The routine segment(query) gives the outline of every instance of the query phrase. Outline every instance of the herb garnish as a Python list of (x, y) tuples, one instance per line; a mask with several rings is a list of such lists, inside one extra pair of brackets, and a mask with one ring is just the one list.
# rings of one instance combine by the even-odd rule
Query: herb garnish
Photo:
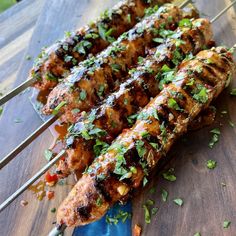
[(207, 168), (209, 169), (213, 169), (217, 166), (217, 162), (213, 160), (208, 160), (207, 163)]
[(230, 95), (235, 96), (236, 96), (236, 88), (233, 88), (230, 93)]
[(161, 189), (161, 193), (162, 199), (165, 203), (166, 202), (168, 197), (168, 193), (165, 189)]
[(126, 220), (131, 218), (131, 214), (127, 212), (120, 210), (119, 210), (118, 214), (112, 217), (107, 215), (106, 218), (106, 222), (110, 224), (114, 224), (116, 225), (119, 221), (120, 220), (124, 223)]
[(192, 23), (190, 19), (185, 18), (181, 20), (180, 20), (178, 24), (180, 28), (181, 27), (187, 27), (191, 28), (192, 27)]
[(170, 169), (162, 174), (163, 178), (167, 180), (172, 182), (176, 181), (176, 176), (174, 174), (174, 170), (175, 169), (171, 168)]
[(193, 235), (195, 236), (200, 236), (202, 235), (198, 232)]
[(231, 222), (226, 220), (223, 222), (223, 228), (228, 228), (230, 226)]
[(101, 24), (98, 24), (98, 31), (101, 38), (106, 41), (110, 43), (114, 42), (115, 40), (115, 38), (111, 36), (111, 35), (113, 31), (112, 27), (111, 29), (108, 29), (105, 25)]
[(211, 148), (213, 148), (213, 147), (219, 140), (220, 130), (217, 128), (214, 129), (210, 131), (213, 135), (211, 139), (211, 141), (210, 141), (208, 146)]
[(56, 108), (55, 107), (52, 113), (54, 115), (58, 114), (58, 113), (63, 106), (67, 104), (67, 102), (65, 101), (63, 101), (59, 103)]
[(74, 47), (73, 51), (75, 51), (79, 53), (84, 55), (86, 54), (86, 50), (92, 47), (92, 43), (86, 40), (82, 40), (81, 42)]
[(170, 98), (169, 100), (168, 98), (168, 107), (174, 109), (178, 111), (181, 111), (182, 110), (179, 106), (178, 104), (174, 98)]
[(183, 200), (180, 198), (175, 199), (173, 200), (175, 204), (179, 205), (180, 206), (184, 205), (183, 204)]
[(100, 155), (105, 153), (109, 146), (107, 143), (102, 141), (98, 139), (96, 139), (96, 143), (93, 147), (94, 152), (96, 157)]
[(80, 100), (84, 101), (85, 100), (87, 96), (87, 92), (83, 89), (80, 91), (79, 98), (80, 96)]
[(44, 152), (44, 156), (47, 161), (50, 161), (52, 159), (53, 155), (52, 151), (51, 151), (48, 149), (47, 148)]
[(117, 64), (111, 64), (111, 67), (114, 72), (119, 72), (121, 68), (121, 65)]

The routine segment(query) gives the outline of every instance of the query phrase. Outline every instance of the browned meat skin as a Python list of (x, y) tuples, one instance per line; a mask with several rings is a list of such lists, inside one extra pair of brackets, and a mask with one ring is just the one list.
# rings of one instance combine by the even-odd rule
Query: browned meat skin
[(161, 5), (172, 0), (156, 0), (152, 1), (138, 0), (123, 0), (111, 9), (105, 12), (101, 18), (87, 26), (84, 27), (78, 30), (59, 42), (44, 50), (37, 60), (36, 58), (35, 64), (31, 72), (31, 77), (38, 79), (34, 86), (41, 90), (45, 90), (54, 87), (64, 76), (70, 72), (70, 69), (86, 58), (90, 55), (94, 55), (106, 48), (110, 43), (116, 39), (123, 33), (132, 28), (144, 15), (146, 8), (155, 6), (156, 4)]
[[(57, 223), (71, 226), (88, 224), (101, 218), (114, 203), (130, 195), (134, 189), (141, 185), (142, 177), (137, 185), (136, 175), (148, 175), (156, 166), (160, 158), (164, 156), (169, 150), (178, 137), (185, 133), (190, 122), (204, 109), (209, 106), (210, 102), (225, 88), (233, 74), (234, 70), (234, 64), (232, 56), (223, 46), (209, 50), (201, 51), (196, 58), (182, 63), (172, 83), (166, 86), (157, 97), (154, 98), (141, 112), (149, 115), (143, 119), (139, 119), (131, 129), (127, 130), (117, 137), (106, 153), (97, 158), (78, 182), (60, 206), (57, 212)], [(95, 204), (98, 198), (101, 204)]]
[[(83, 117), (71, 128), (67, 141), (68, 146), (67, 151), (67, 158), (60, 161), (56, 171), (60, 177), (65, 177), (75, 170), (83, 172), (86, 167), (94, 160), (95, 154), (92, 148), (96, 148), (100, 144), (101, 147), (106, 144), (100, 142), (111, 142), (121, 131), (129, 126), (127, 119), (130, 115), (134, 115), (149, 102), (151, 98), (156, 96), (160, 91), (160, 82), (156, 79), (158, 74), (161, 73), (161, 69), (165, 64), (172, 68), (179, 64), (184, 57), (190, 53), (195, 54), (208, 45), (212, 38), (212, 32), (210, 22), (205, 19), (198, 19), (192, 22), (192, 28), (179, 28), (173, 36), (173, 39), (169, 39), (166, 43), (159, 46), (151, 53), (154, 54), (144, 59), (131, 75), (129, 79), (121, 85), (118, 91), (112, 94), (106, 99), (102, 105)], [(84, 133), (87, 129), (88, 133), (96, 128), (98, 128), (105, 131), (104, 135), (99, 134), (85, 136)], [(178, 52), (181, 57), (177, 60), (174, 55)], [(178, 42), (182, 42), (178, 47), (176, 46)], [(92, 116), (94, 120), (90, 120)]]
[(62, 82), (56, 86), (49, 95), (47, 103), (43, 110), (45, 114), (50, 114), (61, 102), (66, 103), (61, 109), (61, 112), (65, 112), (64, 121), (73, 121), (74, 114), (73, 113), (74, 109), (79, 109), (82, 111), (86, 111), (98, 103), (113, 90), (119, 86), (120, 82), (124, 81), (127, 75), (129, 68), (137, 62), (139, 56), (144, 56), (146, 48), (153, 46), (153, 37), (161, 37), (160, 30), (172, 29), (176, 27), (176, 25), (183, 15), (182, 10), (172, 4), (168, 4), (158, 9), (157, 13), (156, 13), (151, 16), (146, 18), (132, 29), (119, 37), (120, 38), (105, 50), (94, 58), (83, 61), (78, 67), (74, 68), (73, 73)]

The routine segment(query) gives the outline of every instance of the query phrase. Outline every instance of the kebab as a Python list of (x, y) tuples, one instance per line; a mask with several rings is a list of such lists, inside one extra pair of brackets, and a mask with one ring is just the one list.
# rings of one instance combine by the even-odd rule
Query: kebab
[(72, 74), (54, 88), (48, 96), (48, 100), (43, 110), (44, 114), (51, 114), (56, 109), (60, 108), (60, 112), (64, 113), (62, 120), (66, 122), (73, 121), (76, 115), (72, 112), (86, 111), (104, 99), (110, 92), (115, 90), (124, 79), (128, 72), (129, 68), (137, 62), (139, 56), (145, 56), (145, 50), (153, 46), (153, 38), (158, 37), (166, 37), (166, 32), (175, 29), (177, 24), (184, 16), (183, 11), (177, 7), (171, 4), (167, 4), (161, 7), (156, 13), (146, 18), (141, 22), (137, 24), (134, 28), (120, 36), (117, 41), (111, 45), (101, 53), (96, 56), (81, 62), (79, 66), (74, 68)]
[(152, 54), (142, 59), (138, 67), (132, 69), (129, 79), (120, 86), (119, 90), (110, 95), (104, 102), (104, 103), (79, 119), (74, 125), (70, 126), (66, 140), (67, 148), (67, 157), (60, 160), (56, 171), (59, 177), (66, 177), (72, 172), (76, 171), (83, 172), (86, 167), (90, 165), (94, 158), (106, 149), (116, 136), (129, 126), (136, 118), (140, 109), (147, 105), (151, 98), (156, 96), (160, 91), (164, 84), (171, 82), (174, 70), (186, 56), (193, 56), (203, 48), (212, 43), (212, 29), (209, 21), (205, 19), (199, 19), (192, 21), (188, 19), (184, 19), (179, 23), (180, 27), (165, 42), (150, 53)]
[[(83, 27), (72, 33), (68, 32), (66, 33), (66, 37), (43, 51), (36, 60), (33, 68), (31, 71), (31, 78), (35, 81), (34, 86), (40, 90), (51, 89), (71, 71), (69, 70), (91, 55), (95, 55), (103, 50), (123, 33), (132, 28), (146, 13), (150, 15), (158, 6), (172, 1), (168, 0), (155, 0), (151, 1), (141, 0), (125, 0), (120, 2), (111, 9), (104, 12), (101, 17), (87, 26)], [(149, 8), (153, 7), (153, 9)]]
[(76, 226), (88, 224), (101, 218), (112, 205), (118, 201), (125, 201), (132, 193), (136, 189), (147, 182), (148, 175), (156, 166), (159, 160), (167, 154), (173, 144), (181, 135), (187, 131), (188, 126), (201, 111), (209, 106), (213, 99), (217, 97), (228, 84), (233, 75), (235, 67), (231, 51), (222, 46), (208, 50), (201, 51), (195, 58), (185, 61), (181, 64), (171, 83), (165, 86), (158, 96), (153, 99), (141, 112), (147, 115), (138, 119), (132, 128), (124, 131), (115, 140), (105, 153), (99, 156), (88, 169), (77, 183), (58, 209), (57, 216), (57, 221), (58, 225)]

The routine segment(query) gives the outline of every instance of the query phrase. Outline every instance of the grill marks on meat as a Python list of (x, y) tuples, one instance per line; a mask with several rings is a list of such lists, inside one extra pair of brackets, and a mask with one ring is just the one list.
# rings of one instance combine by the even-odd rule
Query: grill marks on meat
[(144, 56), (146, 48), (153, 45), (152, 39), (155, 37), (161, 37), (159, 34), (159, 30), (164, 29), (173, 29), (181, 18), (183, 17), (183, 13), (179, 8), (169, 4), (159, 8), (158, 12), (146, 18), (141, 22), (137, 24), (134, 28), (120, 36), (117, 41), (111, 45), (101, 53), (95, 57), (91, 58), (80, 63), (78, 67), (74, 68), (72, 74), (65, 79), (63, 83), (58, 84), (49, 95), (47, 103), (43, 110), (45, 114), (49, 114), (62, 102), (67, 102), (61, 109), (61, 111), (66, 113), (61, 120), (68, 121), (74, 121), (72, 110), (76, 108), (82, 111), (86, 111), (97, 104), (113, 90), (119, 86), (120, 82), (124, 81), (125, 77), (128, 72), (128, 68), (138, 61), (138, 56)]
[[(209, 106), (210, 102), (226, 87), (228, 79), (232, 76), (234, 69), (234, 63), (231, 55), (223, 46), (209, 50), (201, 51), (196, 58), (181, 64), (173, 82), (166, 86), (157, 97), (154, 98), (143, 110), (144, 114), (149, 114), (148, 118), (137, 120), (134, 126), (117, 137), (106, 153), (97, 157), (88, 170), (77, 183), (71, 192), (58, 209), (57, 216), (58, 223), (63, 223), (69, 226), (82, 225), (87, 224), (101, 218), (112, 204), (128, 195), (133, 189), (138, 187), (140, 183), (135, 185), (135, 176), (140, 175), (142, 180), (143, 176), (148, 174), (156, 165), (161, 157), (168, 152), (170, 148), (177, 138), (183, 134), (192, 120), (204, 109)], [(103, 186), (108, 186), (112, 189), (109, 190), (111, 200), (107, 201), (96, 189), (97, 177), (103, 174)], [(79, 207), (90, 207), (89, 218), (85, 220), (76, 210)], [(216, 76), (213, 87), (206, 83), (207, 80), (211, 81), (212, 76), (206, 68), (206, 64), (213, 70)], [(119, 174), (118, 169), (121, 167), (129, 173), (131, 169), (131, 165), (138, 170), (125, 177)], [(153, 146), (150, 141), (151, 138), (158, 138), (160, 145), (159, 147)], [(165, 112), (168, 106), (167, 113), (171, 113), (175, 118), (169, 119)], [(134, 149), (138, 152), (139, 158), (129, 152)], [(102, 199), (101, 204), (96, 205), (96, 200), (98, 196)], [(175, 99), (177, 106), (173, 106), (169, 101)], [(154, 109), (157, 113), (158, 117), (152, 115)], [(180, 108), (181, 97), (185, 99)], [(198, 76), (193, 72), (198, 71)], [(163, 117), (158, 115), (163, 112)], [(167, 127), (171, 127), (170, 131)]]
[[(58, 174), (62, 177), (65, 177), (72, 172), (76, 170), (82, 172), (94, 160), (95, 154), (93, 148), (97, 141), (98, 140), (109, 143), (124, 129), (130, 127), (127, 119), (130, 115), (134, 115), (149, 102), (151, 98), (156, 96), (160, 91), (159, 82), (156, 77), (158, 73), (160, 73), (163, 65), (167, 65), (171, 66), (174, 52), (178, 49), (183, 57), (191, 53), (195, 54), (210, 42), (212, 37), (212, 32), (209, 21), (205, 19), (198, 19), (192, 22), (192, 28), (181, 28), (176, 31), (177, 38), (173, 39), (168, 39), (166, 43), (157, 47), (153, 54), (144, 59), (142, 63), (137, 67), (128, 80), (121, 85), (118, 91), (109, 96), (102, 105), (95, 109), (89, 114), (83, 117), (74, 125), (69, 134), (68, 140), (73, 140), (73, 142), (67, 149), (68, 156), (65, 160), (61, 160), (57, 169)], [(106, 132), (105, 136), (92, 135), (89, 137), (83, 137), (83, 128), (90, 123), (93, 125), (92, 129), (97, 128), (107, 131)], [(174, 115), (168, 111), (168, 107), (160, 109), (160, 116), (164, 122), (168, 121), (171, 117), (173, 119)], [(182, 99), (180, 102), (180, 107), (182, 107), (186, 100)], [(184, 41), (177, 48), (176, 44), (180, 40)], [(94, 119), (91, 121), (91, 116)], [(171, 129), (173, 125), (169, 128)]]

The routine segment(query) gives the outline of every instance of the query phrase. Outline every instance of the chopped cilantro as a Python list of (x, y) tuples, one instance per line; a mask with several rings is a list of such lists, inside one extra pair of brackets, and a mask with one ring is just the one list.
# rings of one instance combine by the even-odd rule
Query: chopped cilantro
[(198, 232), (193, 235), (195, 236), (200, 236), (202, 235)]
[(192, 23), (190, 19), (185, 18), (183, 19), (181, 21), (180, 20), (178, 24), (179, 26), (180, 27), (187, 27), (191, 28), (192, 27)]
[(119, 221), (120, 220), (124, 223), (129, 217), (129, 219), (131, 218), (131, 214), (127, 212), (120, 210), (119, 210), (118, 214), (112, 217), (112, 216), (107, 215), (106, 218), (106, 222), (110, 224), (114, 224), (116, 225)]
[(235, 96), (236, 96), (236, 88), (233, 88), (230, 93), (230, 95)]
[(151, 206), (155, 204), (155, 202), (153, 200), (149, 199), (146, 201), (146, 205), (149, 206)]
[[(45, 75), (46, 80), (51, 81), (56, 81), (59, 79), (51, 73), (49, 72), (48, 71)], [(39, 75), (38, 74), (38, 76), (39, 76)]]
[(208, 101), (208, 97), (207, 90), (204, 86), (200, 85), (200, 87), (198, 84), (197, 89), (196, 93), (193, 95), (193, 97), (194, 99), (201, 103), (206, 103)]
[(151, 219), (150, 212), (147, 206), (145, 205), (143, 205), (144, 213), (145, 221), (148, 225), (149, 224), (151, 223)]
[(166, 202), (168, 197), (168, 193), (165, 189), (161, 189), (161, 193), (162, 199), (165, 203)]
[(48, 149), (47, 148), (44, 152), (44, 156), (47, 161), (50, 161), (52, 159), (53, 155), (52, 151), (51, 151)]
[(105, 25), (101, 24), (98, 24), (98, 31), (101, 38), (106, 41), (111, 43), (115, 41), (115, 38), (111, 36), (111, 35), (113, 31), (112, 27), (111, 29), (108, 29)]
[(153, 38), (153, 41), (157, 43), (161, 43), (160, 44), (164, 43), (164, 39), (162, 38)]
[(130, 23), (131, 23), (131, 14), (128, 14), (127, 17), (127, 22)]
[(3, 111), (3, 107), (1, 105), (0, 107), (0, 117), (2, 115)]
[(117, 64), (111, 64), (111, 67), (114, 72), (119, 72), (121, 68), (121, 65)]
[(146, 149), (144, 145), (144, 142), (141, 140), (137, 140), (135, 144), (136, 144), (136, 149), (138, 153), (139, 157), (141, 157), (142, 158), (145, 154), (147, 150)]
[(232, 121), (228, 120), (229, 125), (233, 128), (235, 127), (235, 125)]
[(72, 34), (70, 33), (72, 32), (67, 31), (66, 30), (65, 35), (68, 39)]
[(29, 55), (27, 55), (26, 58), (26, 60), (31, 60), (33, 58)]
[(158, 8), (159, 9), (158, 5), (153, 6), (155, 7), (150, 7), (146, 9), (145, 10), (145, 16), (149, 16), (156, 12), (157, 12)]
[(180, 198), (175, 199), (173, 200), (175, 204), (179, 205), (180, 206), (184, 205), (183, 204), (183, 200)]
[(171, 98), (169, 99), (168, 100), (168, 105), (169, 107), (178, 111), (182, 110), (181, 109), (175, 99)]
[(217, 166), (217, 162), (213, 160), (208, 160), (207, 163), (207, 168), (209, 169), (213, 169)]
[(81, 54), (85, 55), (86, 53), (86, 49), (88, 49), (92, 47), (92, 43), (86, 40), (82, 40), (80, 43), (75, 46), (73, 50)]
[(143, 179), (143, 187), (146, 186), (147, 182), (148, 184), (148, 180), (145, 176)]
[(171, 168), (170, 169), (162, 174), (163, 178), (167, 180), (172, 182), (176, 181), (176, 177), (173, 172), (175, 171), (173, 170), (175, 169)]
[(228, 228), (230, 226), (231, 222), (227, 220), (226, 219), (223, 223), (223, 228)]
[(105, 87), (102, 83), (99, 87), (99, 88), (97, 92), (98, 96), (101, 97), (102, 97), (105, 89)]
[(67, 62), (68, 62), (72, 61), (73, 57), (71, 56), (66, 55), (64, 58), (64, 61)]
[(53, 213), (57, 212), (56, 211), (56, 208), (52, 208), (51, 211)]
[(152, 194), (156, 192), (156, 191), (155, 187), (152, 187), (149, 191), (150, 194)]
[(171, 70), (171, 68), (167, 65), (166, 64), (162, 66), (161, 71), (164, 72), (170, 72)]
[(100, 155), (101, 154), (105, 153), (109, 146), (107, 143), (102, 141), (98, 139), (96, 139), (96, 143), (93, 147), (94, 152), (96, 157)]
[(98, 197), (96, 201), (96, 204), (99, 208), (102, 204), (102, 198), (100, 197)]
[(87, 96), (87, 92), (86, 91), (82, 89), (80, 92), (80, 95), (79, 93), (80, 100), (84, 101), (85, 100)]
[(151, 213), (152, 215), (156, 215), (157, 211), (158, 213), (158, 209), (159, 208), (155, 207), (151, 209)]
[(58, 114), (58, 113), (63, 106), (67, 104), (67, 102), (65, 101), (63, 101), (59, 103), (56, 108), (55, 107), (52, 113), (54, 115)]
[(217, 128), (214, 129), (210, 131), (212, 134), (213, 134), (208, 146), (211, 148), (213, 148), (213, 147), (219, 140), (220, 130)]

